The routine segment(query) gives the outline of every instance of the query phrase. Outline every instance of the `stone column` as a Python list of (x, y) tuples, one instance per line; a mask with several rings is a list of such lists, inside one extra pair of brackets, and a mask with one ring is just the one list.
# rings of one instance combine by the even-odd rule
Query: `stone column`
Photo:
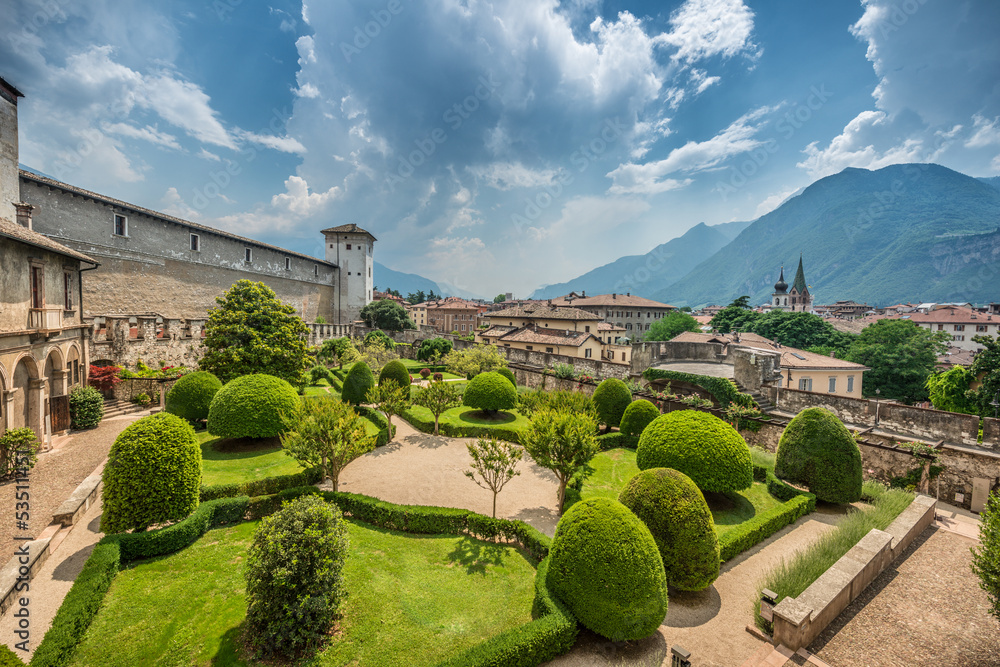
[(33, 378), (29, 380), (28, 391), (26, 397), (28, 408), (28, 426), (34, 430), (38, 438), (44, 442), (46, 438), (44, 408), (45, 389), (46, 381), (44, 378)]
[(137, 334), (138, 338), (142, 339), (148, 343), (156, 341), (156, 317), (137, 317)]
[(14, 397), (17, 390), (13, 389), (4, 391), (0, 397), (0, 401), (2, 401), (2, 410), (0, 410), (0, 433), (4, 432), (12, 427), (10, 421), (14, 403)]
[(54, 370), (53, 377), (49, 378), (50, 382), (50, 396), (61, 396), (67, 394), (67, 389), (68, 379), (70, 371), (67, 368), (62, 370)]

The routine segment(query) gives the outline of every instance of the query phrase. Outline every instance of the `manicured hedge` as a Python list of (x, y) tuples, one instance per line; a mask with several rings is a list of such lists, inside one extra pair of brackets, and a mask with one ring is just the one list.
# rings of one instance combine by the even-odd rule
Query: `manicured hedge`
[(378, 378), (378, 383), (381, 387), (385, 380), (393, 380), (398, 386), (406, 388), (411, 384), (411, 379), (410, 374), (405, 365), (399, 359), (394, 359), (386, 364), (381, 371)]
[[(451, 437), (468, 437), (491, 436), (498, 439), (516, 443), (520, 443), (520, 435), (517, 430), (501, 426), (478, 426), (474, 425), (460, 426), (444, 422), (440, 422), (439, 434)], [(400, 417), (406, 421), (417, 430), (425, 433), (434, 434), (434, 422), (433, 417), (422, 417), (413, 410), (408, 408), (401, 413)]]
[(669, 468), (680, 471), (690, 477), (702, 491), (723, 492), (748, 488), (753, 484), (752, 463), (749, 448), (742, 436), (730, 425), (710, 413), (691, 410), (669, 412), (657, 418), (647, 426), (640, 437), (637, 449), (636, 462), (640, 470), (655, 468)]
[(497, 373), (509, 380), (512, 385), (517, 386), (516, 379), (514, 374), (508, 367), (504, 367), (496, 370)]
[(516, 389), (510, 381), (498, 372), (492, 371), (478, 374), (468, 384), (463, 394), (463, 404), (470, 407), (486, 411), (495, 411), (513, 409), (518, 405), (518, 398)]
[(813, 494), (800, 491), (779, 480), (767, 469), (755, 466), (754, 473), (755, 478), (766, 479), (768, 490), (772, 495), (785, 502), (780, 506), (764, 512), (730, 529), (719, 538), (720, 560), (725, 562), (769, 537), (784, 527), (793, 523), (799, 518), (815, 510), (816, 498)]
[(354, 406), (354, 410), (361, 416), (367, 419), (373, 423), (379, 428), (379, 432), (376, 438), (375, 446), (380, 447), (386, 445), (396, 433), (396, 425), (391, 426), (391, 435), (388, 421), (384, 415), (376, 410), (366, 406)]
[(0, 667), (24, 667), (25, 664), (17, 654), (6, 645), (0, 645)]
[(174, 384), (166, 395), (165, 404), (165, 411), (178, 416), (190, 422), (199, 422), (208, 418), (211, 403), (215, 395), (223, 386), (220, 380), (212, 373), (205, 371), (197, 371), (183, 376)]
[(638, 437), (642, 432), (644, 428), (661, 414), (659, 408), (651, 402), (645, 399), (639, 399), (630, 403), (625, 410), (621, 419), (620, 426), (620, 431), (626, 435)]
[(821, 500), (834, 503), (849, 503), (858, 501), (861, 497), (862, 477), (862, 462), (860, 450), (852, 435), (836, 416), (824, 408), (812, 407), (801, 411), (787, 425), (778, 444), (775, 465), (775, 476), (808, 485), (809, 490)]
[(646, 525), (620, 502), (606, 498), (592, 498), (575, 503), (560, 519), (552, 542), (547, 584), (555, 596), (563, 602), (581, 625), (613, 641), (637, 640), (649, 636), (660, 626), (667, 612), (667, 585), (662, 561), (656, 544)]
[(549, 565), (547, 557), (537, 566), (533, 612), (536, 620), (503, 632), (442, 663), (436, 667), (515, 667), (540, 665), (568, 652), (574, 645), (578, 630), (577, 622), (566, 606), (553, 596), (546, 583)]
[(596, 436), (596, 440), (601, 451), (617, 448), (637, 449), (639, 438), (636, 436), (630, 436), (618, 431)]
[(365, 363), (359, 361), (354, 364), (348, 373), (343, 385), (342, 396), (342, 401), (355, 405), (360, 405), (367, 402), (367, 394), (370, 389), (375, 386), (375, 378), (369, 366)]
[(71, 419), (71, 429), (78, 430), (92, 428), (99, 425), (104, 415), (104, 400), (102, 395), (96, 388), (77, 386), (70, 393), (69, 403)]
[(628, 387), (622, 380), (615, 378), (607, 378), (601, 382), (595, 390), (592, 398), (598, 413), (599, 421), (609, 427), (618, 427), (626, 409), (632, 401), (632, 394)]
[(650, 382), (660, 380), (684, 382), (698, 386), (704, 389), (714, 396), (720, 407), (724, 409), (732, 403), (746, 407), (757, 407), (752, 397), (739, 391), (735, 384), (727, 378), (714, 377), (660, 369), (650, 368), (643, 373), (643, 377)]
[(210, 406), (207, 425), (209, 432), (218, 436), (230, 438), (265, 438), (277, 436), (286, 430), (284, 416), (292, 414), (299, 404), (300, 399), (295, 390), (286, 380), (266, 374), (251, 374), (238, 377), (225, 384), (215, 395)]
[(220, 498), (243, 496), (253, 497), (278, 493), (286, 489), (316, 484), (321, 481), (321, 468), (317, 466), (292, 475), (273, 476), (261, 479), (238, 483), (202, 486), (200, 490), (200, 499), (202, 503)]

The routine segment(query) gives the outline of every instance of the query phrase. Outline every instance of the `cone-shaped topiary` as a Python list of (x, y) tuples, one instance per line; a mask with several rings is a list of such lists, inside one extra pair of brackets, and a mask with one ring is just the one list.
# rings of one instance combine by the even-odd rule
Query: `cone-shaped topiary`
[(382, 385), (385, 380), (393, 380), (398, 386), (406, 388), (410, 385), (411, 381), (409, 372), (401, 360), (396, 359), (387, 363), (383, 368), (379, 375), (378, 384)]
[(343, 402), (355, 405), (361, 405), (365, 403), (368, 392), (371, 388), (375, 386), (375, 378), (369, 366), (365, 362), (359, 361), (352, 366), (345, 379), (343, 385), (342, 398)]
[(599, 421), (605, 424), (608, 428), (619, 425), (625, 410), (632, 401), (631, 391), (623, 381), (615, 378), (609, 378), (602, 381), (593, 394), (593, 400), (598, 412)]
[(198, 507), (201, 478), (201, 450), (192, 427), (187, 421), (169, 413), (160, 413), (140, 419), (125, 429), (113, 443), (103, 473), (101, 531), (108, 534), (136, 530), (141, 531), (152, 525), (183, 519)]
[(861, 498), (862, 476), (862, 462), (859, 448), (851, 434), (835, 415), (823, 408), (811, 407), (801, 411), (786, 427), (779, 442), (775, 465), (775, 475), (780, 478), (807, 485), (810, 491), (820, 500), (836, 503), (855, 502)]
[(516, 389), (516, 379), (514, 374), (509, 368), (505, 367), (496, 370), (497, 373), (508, 379), (511, 383)]
[(629, 481), (618, 498), (649, 528), (661, 555), (668, 584), (682, 590), (701, 590), (712, 584), (720, 574), (720, 550), (711, 512), (701, 492), (689, 477), (678, 471), (666, 468), (654, 468), (640, 472)]
[(207, 426), (211, 434), (227, 438), (265, 438), (278, 436), (286, 430), (284, 419), (294, 414), (300, 400), (295, 390), (286, 380), (265, 374), (253, 374), (239, 377), (227, 383), (217, 392), (210, 405)]
[(748, 445), (732, 426), (709, 413), (690, 410), (669, 412), (656, 418), (642, 431), (637, 448), (636, 462), (640, 470), (655, 468), (671, 468), (684, 473), (703, 491), (724, 492), (749, 488), (753, 482), (752, 462)]
[(661, 414), (659, 409), (651, 402), (645, 399), (640, 399), (630, 403), (625, 410), (620, 423), (620, 430), (623, 434), (633, 436), (639, 436), (648, 424), (658, 417)]
[(211, 402), (215, 395), (222, 387), (221, 381), (212, 373), (205, 371), (198, 371), (181, 376), (166, 395), (165, 406), (165, 411), (178, 416), (191, 422), (197, 422), (207, 419)]
[(486, 411), (494, 411), (511, 409), (517, 406), (518, 400), (516, 390), (511, 382), (496, 371), (477, 374), (469, 383), (464, 392), (463, 401), (464, 405)]
[(548, 587), (570, 610), (582, 625), (613, 641), (635, 640), (651, 635), (664, 620), (667, 610), (667, 585), (661, 557), (649, 529), (627, 508), (615, 500), (604, 498), (592, 498), (575, 503), (559, 520), (549, 553)]

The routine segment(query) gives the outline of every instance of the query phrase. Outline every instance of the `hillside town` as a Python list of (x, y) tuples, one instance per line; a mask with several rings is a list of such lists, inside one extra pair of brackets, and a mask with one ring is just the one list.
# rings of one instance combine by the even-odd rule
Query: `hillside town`
[[(975, 178), (916, 157), (811, 169), (806, 187), (789, 182), (749, 217), (679, 228), (646, 255), (627, 254), (607, 239), (637, 230), (650, 205), (637, 197), (669, 195), (720, 169), (713, 142), (687, 141), (656, 163), (645, 155), (673, 132), (670, 118), (636, 120), (625, 133), (610, 117), (567, 158), (581, 180), (621, 141), (626, 161), (603, 171), (615, 209), (610, 219), (598, 197), (558, 201), (575, 182), (564, 167), (531, 171), (522, 142), (541, 152), (544, 135), (585, 134), (557, 123), (530, 140), (515, 120), (535, 99), (580, 83), (565, 71), (528, 89), (484, 73), (391, 168), (379, 195), (360, 187), (367, 151), (390, 155), (392, 138), (365, 88), (377, 66), (315, 116), (354, 124), (344, 133), (367, 147), (343, 152), (328, 135), (292, 131), (305, 113), (256, 134), (192, 109), (210, 98), (164, 59), (154, 75), (110, 64), (118, 51), (110, 46), (66, 59), (61, 95), (96, 89), (115, 96), (114, 76), (145, 86), (98, 126), (117, 143), (94, 142), (75, 154), (93, 169), (53, 169), (41, 123), (58, 124), (50, 90), (23, 67), (0, 60), (0, 495), (9, 515), (0, 524), (0, 666), (222, 665), (791, 667), (1000, 666), (1000, 279), (1000, 177)], [(672, 114), (721, 80), (696, 66), (707, 51), (724, 60), (764, 58), (747, 33), (737, 49), (704, 41), (756, 16), (741, 0), (723, 2), (733, 13), (686, 0), (662, 17), (601, 17), (589, 3), (545, 5), (566, 27), (583, 17), (602, 49), (565, 51), (583, 72), (625, 42), (648, 40), (644, 27), (663, 20), (671, 28), (642, 49), (677, 49), (663, 75), (685, 77), (661, 102)], [(189, 205), (158, 165), (86, 162), (91, 152), (121, 153), (123, 137), (156, 144), (187, 170), (199, 159), (232, 176), (326, 153), (358, 170), (325, 191), (314, 167), (285, 178), (284, 191), (238, 216)], [(332, 43), (343, 62), (363, 70), (381, 47), (378, 38), (422, 10), (393, 2), (367, 11), (353, 35)], [(460, 38), (493, 47), (487, 25), (532, 38), (495, 56), (543, 48), (521, 14), (469, 5), (450, 20), (499, 11)], [(511, 235), (487, 245), (466, 242), (502, 205), (475, 201), (487, 185), (497, 192), (538, 190), (516, 201)], [(269, 9), (284, 34), (332, 21), (341, 7)], [(520, 154), (523, 160), (461, 166), (457, 146), (472, 127), (493, 157)], [(304, 34), (272, 66), (297, 60), (300, 73), (322, 59), (328, 46)], [(783, 102), (748, 112), (718, 136), (745, 143)], [(398, 188), (411, 200), (399, 220), (346, 208), (360, 195), (377, 211)], [(416, 245), (435, 223), (424, 216), (441, 194), (454, 208), (444, 236)], [(966, 149), (1000, 144), (995, 121), (976, 111)], [(166, 132), (183, 119), (201, 118), (200, 152)], [(903, 170), (921, 190), (910, 199), (951, 192), (945, 204), (905, 201), (895, 184)], [(614, 72), (587, 76), (608, 101), (629, 94)], [(83, 20), (74, 9), (56, 7), (31, 35)], [(820, 112), (828, 95), (813, 85), (806, 102), (776, 124)], [(212, 206), (234, 206), (245, 189), (215, 181)], [(301, 76), (291, 94), (310, 103), (322, 98), (318, 80)], [(512, 96), (524, 97), (483, 129), (476, 118)], [(221, 23), (240, 22), (238, 2), (213, 8)], [(893, 235), (900, 258), (882, 255), (873, 238)], [(437, 159), (452, 161), (427, 185), (420, 169)], [(416, 126), (426, 110), (392, 104)], [(876, 191), (877, 207), (857, 210), (854, 199)], [(546, 228), (541, 220), (555, 201), (564, 216)], [(812, 164), (824, 156), (814, 140), (801, 151)], [(169, 194), (159, 200), (141, 194), (149, 181)], [(387, 261), (437, 278), (388, 269)], [(937, 137), (962, 137), (958, 122)], [(843, 230), (830, 220), (850, 208)], [(699, 154), (699, 166), (671, 167)], [(67, 84), (78, 65), (91, 73)], [(764, 140), (740, 150), (767, 152)]]

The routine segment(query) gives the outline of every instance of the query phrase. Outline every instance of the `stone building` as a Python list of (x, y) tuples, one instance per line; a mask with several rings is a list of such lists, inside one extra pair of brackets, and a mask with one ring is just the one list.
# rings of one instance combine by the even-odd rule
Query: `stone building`
[(810, 292), (804, 276), (802, 257), (801, 256), (795, 278), (790, 290), (784, 279), (782, 266), (778, 282), (774, 285), (775, 291), (772, 296), (771, 309), (814, 313), (814, 298)]
[(630, 294), (607, 294), (587, 296), (585, 292), (578, 293), (574, 292), (551, 300), (551, 304), (558, 307), (572, 307), (598, 315), (607, 323), (612, 324), (625, 330), (623, 336), (633, 340), (640, 340), (654, 322), (676, 308), (673, 306)]
[(461, 335), (466, 335), (477, 330), (481, 315), (487, 312), (487, 305), (468, 301), (458, 297), (448, 297), (443, 299), (421, 303), (410, 309), (415, 318), (413, 322), (419, 326), (425, 324), (432, 327), (439, 333), (451, 333), (456, 332)]

